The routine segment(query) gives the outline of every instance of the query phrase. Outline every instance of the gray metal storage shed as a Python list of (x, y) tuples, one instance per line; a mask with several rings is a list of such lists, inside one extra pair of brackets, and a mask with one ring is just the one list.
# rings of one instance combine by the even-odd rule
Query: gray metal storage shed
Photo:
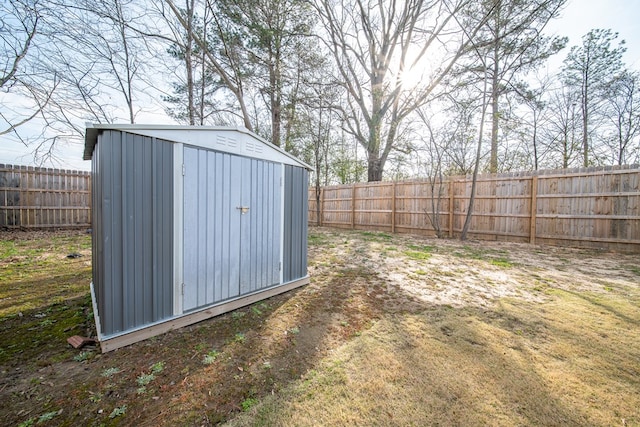
[(109, 351), (167, 331), (203, 320), (308, 283), (307, 266), (307, 193), (309, 166), (243, 128), (143, 125), (93, 125), (86, 130), (84, 159), (92, 161), (92, 210), (93, 278), (91, 289), (97, 328), (102, 351)]

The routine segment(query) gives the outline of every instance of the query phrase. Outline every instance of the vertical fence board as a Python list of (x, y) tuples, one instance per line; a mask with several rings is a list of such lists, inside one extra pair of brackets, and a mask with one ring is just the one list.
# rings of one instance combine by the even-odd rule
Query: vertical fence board
[(47, 228), (90, 227), (90, 173), (85, 171), (79, 171), (0, 164), (0, 228)]
[[(472, 238), (573, 246), (583, 246), (616, 249), (640, 252), (640, 168), (636, 165), (631, 167), (616, 167), (517, 173), (478, 176), (476, 195), (469, 234)], [(440, 184), (425, 180), (367, 183), (323, 187), (321, 207), (322, 223), (328, 226), (431, 235), (436, 235), (436, 225), (440, 228), (441, 234), (456, 238), (461, 232), (470, 199), (471, 176), (450, 177)], [(315, 193), (310, 191), (310, 205), (315, 211)], [(314, 213), (310, 210), (309, 216), (311, 224)]]

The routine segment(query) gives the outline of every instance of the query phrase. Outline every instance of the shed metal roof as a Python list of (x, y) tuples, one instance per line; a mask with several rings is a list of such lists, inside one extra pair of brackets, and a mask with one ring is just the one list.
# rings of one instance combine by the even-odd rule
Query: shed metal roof
[(87, 124), (83, 160), (91, 160), (99, 134), (107, 130), (115, 130), (157, 138), (172, 142), (176, 142), (241, 155), (269, 160), (301, 167), (311, 170), (310, 166), (280, 148), (275, 146), (244, 127), (191, 126), (171, 125), (118, 124)]

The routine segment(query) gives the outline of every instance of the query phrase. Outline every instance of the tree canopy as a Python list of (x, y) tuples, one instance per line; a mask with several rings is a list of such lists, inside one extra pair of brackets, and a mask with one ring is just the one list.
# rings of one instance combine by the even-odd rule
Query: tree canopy
[[(255, 0), (75, 0), (15, 0), (2, 3), (0, 94), (0, 137), (29, 146), (39, 163), (55, 157), (63, 142), (82, 142), (85, 122), (138, 122), (152, 116), (188, 125), (242, 125), (315, 166), (314, 182), (326, 184), (441, 174), (469, 173), (474, 170), (491, 172), (640, 162), (639, 73), (624, 64), (625, 44), (612, 29), (593, 29), (565, 53), (566, 37), (545, 34), (546, 25), (561, 14), (567, 0), (406, 0)], [(547, 61), (556, 54), (567, 57), (559, 72), (547, 72)]]

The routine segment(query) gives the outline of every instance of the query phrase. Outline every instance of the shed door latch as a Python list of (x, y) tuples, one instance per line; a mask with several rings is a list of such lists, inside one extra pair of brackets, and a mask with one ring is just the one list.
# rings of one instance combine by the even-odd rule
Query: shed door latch
[(242, 216), (248, 212), (250, 208), (247, 206), (239, 206), (235, 208), (241, 211)]

